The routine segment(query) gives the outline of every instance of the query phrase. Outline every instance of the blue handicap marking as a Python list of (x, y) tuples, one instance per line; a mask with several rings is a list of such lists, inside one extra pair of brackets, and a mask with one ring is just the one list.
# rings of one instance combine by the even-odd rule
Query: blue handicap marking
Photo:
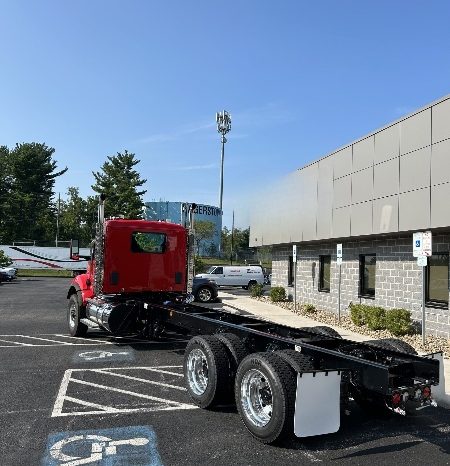
[(420, 240), (416, 240), (415, 244), (418, 249), (420, 246)]
[(157, 449), (156, 434), (150, 426), (132, 426), (122, 428), (100, 429), (64, 432), (49, 435), (45, 455), (42, 461), (42, 466), (77, 466), (82, 465), (115, 466), (133, 465), (146, 466), (162, 466), (162, 462)]

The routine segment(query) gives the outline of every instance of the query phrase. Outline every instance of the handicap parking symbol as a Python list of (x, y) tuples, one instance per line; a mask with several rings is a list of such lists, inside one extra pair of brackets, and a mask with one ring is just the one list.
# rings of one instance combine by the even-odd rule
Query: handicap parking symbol
[(42, 462), (43, 466), (71, 466), (88, 465), (109, 466), (129, 464), (147, 466), (163, 466), (157, 448), (155, 431), (147, 426), (134, 426), (132, 427), (64, 432), (48, 436), (46, 454)]
[(79, 351), (74, 354), (73, 359), (74, 362), (101, 362), (106, 360), (121, 361), (130, 361), (134, 360), (134, 355), (133, 351), (118, 351), (94, 350), (92, 351)]

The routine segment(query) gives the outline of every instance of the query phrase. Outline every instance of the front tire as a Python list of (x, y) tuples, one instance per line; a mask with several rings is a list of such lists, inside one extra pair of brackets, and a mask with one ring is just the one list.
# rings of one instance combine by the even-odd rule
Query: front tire
[(82, 337), (86, 335), (88, 327), (80, 321), (81, 317), (81, 310), (79, 302), (76, 294), (72, 294), (69, 299), (68, 312), (68, 319), (69, 335), (76, 337)]
[(296, 382), (295, 373), (283, 359), (274, 353), (255, 353), (246, 357), (239, 366), (235, 383), (236, 404), (243, 423), (253, 436), (263, 443), (268, 444), (273, 443), (282, 438), (293, 434), (296, 390)]

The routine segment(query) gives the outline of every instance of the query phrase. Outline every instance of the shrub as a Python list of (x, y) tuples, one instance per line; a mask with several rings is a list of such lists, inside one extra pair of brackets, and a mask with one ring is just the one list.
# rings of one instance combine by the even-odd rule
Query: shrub
[(194, 259), (194, 264), (195, 274), (204, 273), (206, 269), (206, 265), (204, 261), (202, 260), (200, 256), (195, 256)]
[(279, 286), (275, 287), (272, 287), (270, 291), (270, 298), (272, 302), (278, 302), (285, 301), (286, 299), (286, 292), (284, 288)]
[(365, 317), (365, 311), (367, 306), (362, 304), (352, 304), (349, 306), (350, 310), (350, 317), (353, 323), (358, 326), (362, 326), (366, 324)]
[(316, 309), (314, 305), (310, 303), (309, 304), (305, 304), (303, 305), (303, 309), (305, 313), (310, 314), (316, 313)]
[(0, 250), (0, 267), (6, 267), (10, 266), (13, 262), (10, 258), (10, 257), (5, 254), (3, 250)]
[(257, 283), (258, 284), (254, 284), (250, 289), (250, 292), (252, 297), (259, 297), (263, 295), (263, 293), (264, 285)]
[(393, 335), (397, 336), (401, 336), (410, 333), (412, 329), (411, 312), (405, 309), (397, 308), (395, 309), (391, 309), (387, 311), (385, 319), (386, 329), (390, 331)]
[(365, 321), (368, 328), (372, 330), (382, 330), (386, 328), (386, 311), (384, 308), (373, 306), (367, 306), (365, 312)]

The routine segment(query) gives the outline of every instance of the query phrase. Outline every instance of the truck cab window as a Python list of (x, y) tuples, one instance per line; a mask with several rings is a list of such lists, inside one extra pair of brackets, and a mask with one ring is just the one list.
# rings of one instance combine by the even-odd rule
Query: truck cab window
[(223, 274), (223, 267), (216, 267), (216, 268), (213, 273), (216, 274)]
[(166, 241), (166, 235), (161, 233), (147, 232), (133, 232), (131, 238), (131, 248), (132, 252), (139, 253), (164, 253), (165, 249)]

